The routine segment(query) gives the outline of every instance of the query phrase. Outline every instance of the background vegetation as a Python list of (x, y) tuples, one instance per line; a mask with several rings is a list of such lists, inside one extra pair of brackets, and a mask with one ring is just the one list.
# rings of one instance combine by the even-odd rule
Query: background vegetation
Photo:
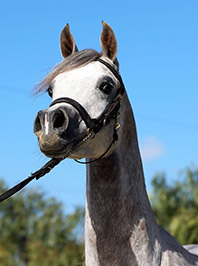
[[(84, 208), (76, 208), (73, 214), (67, 215), (64, 213), (62, 204), (55, 199), (51, 198), (47, 198), (40, 192), (27, 190), (0, 204), (0, 265), (13, 266), (35, 266), (39, 265), (46, 266), (70, 266), (83, 265), (84, 259), (83, 235), (84, 219)], [(167, 230), (182, 244), (189, 244), (198, 243), (198, 170), (191, 167), (180, 173), (179, 180), (171, 185), (167, 184), (165, 174), (157, 174), (152, 181), (152, 190), (150, 194), (150, 198), (155, 215), (159, 224)], [(8, 189), (6, 185), (2, 180), (0, 183), (0, 193)]]
[[(35, 266), (39, 265), (46, 266), (66, 266), (81, 265), (84, 259), (83, 254), (83, 235), (80, 235), (79, 231), (84, 232), (82, 231), (84, 216), (84, 209), (77, 208), (73, 214), (69, 215), (65, 215), (61, 203), (52, 198), (46, 198), (42, 193), (28, 190), (24, 193), (20, 193), (0, 204), (0, 265), (9, 266), (21, 266), (25, 265), (30, 266)], [(0, 181), (0, 191), (1, 193), (7, 189), (6, 184)]]
[(159, 174), (155, 176), (152, 180), (152, 191), (150, 194), (150, 198), (153, 210), (159, 224), (167, 230), (171, 234), (182, 244), (198, 244), (198, 169), (191, 167), (189, 167), (180, 173), (178, 180), (171, 185), (167, 184), (165, 174)]

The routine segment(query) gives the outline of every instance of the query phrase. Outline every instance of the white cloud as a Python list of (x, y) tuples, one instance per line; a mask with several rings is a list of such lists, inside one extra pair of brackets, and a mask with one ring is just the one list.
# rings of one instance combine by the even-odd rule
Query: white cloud
[(143, 161), (150, 161), (155, 159), (159, 157), (163, 154), (164, 154), (165, 150), (164, 146), (163, 145), (156, 137), (152, 136), (145, 137), (142, 141), (140, 148), (141, 155), (143, 159)]

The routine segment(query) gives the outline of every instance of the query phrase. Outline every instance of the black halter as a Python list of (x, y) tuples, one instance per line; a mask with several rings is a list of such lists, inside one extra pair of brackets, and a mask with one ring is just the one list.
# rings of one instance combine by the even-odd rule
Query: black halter
[[(117, 122), (118, 112), (121, 105), (122, 100), (122, 96), (125, 90), (125, 88), (122, 79), (120, 75), (115, 68), (105, 61), (97, 57), (96, 61), (98, 61), (106, 66), (114, 75), (118, 80), (120, 84), (119, 88), (117, 89), (116, 94), (113, 100), (106, 106), (105, 110), (101, 113), (99, 117), (95, 119), (92, 119), (84, 108), (83, 106), (73, 99), (65, 97), (62, 97), (55, 100), (51, 103), (50, 107), (53, 106), (58, 103), (67, 103), (73, 106), (79, 113), (82, 119), (85, 123), (87, 127), (87, 135), (86, 135), (78, 142), (82, 143), (84, 139), (93, 138), (102, 128), (110, 123), (110, 121), (114, 119), (115, 121), (113, 136), (112, 142), (110, 144), (106, 150), (100, 157), (90, 161), (84, 162), (83, 162), (76, 160), (75, 161), (82, 164), (88, 164), (96, 161), (99, 160), (105, 156), (110, 149), (114, 143), (114, 142), (118, 140), (117, 130), (120, 126), (121, 125)], [(75, 145), (78, 147), (78, 143)]]
[(103, 64), (113, 73), (115, 77), (119, 80), (120, 86), (116, 93), (115, 97), (112, 102), (107, 105), (105, 109), (99, 117), (95, 119), (92, 119), (84, 108), (83, 106), (73, 99), (65, 97), (62, 97), (55, 100), (50, 104), (50, 107), (58, 103), (67, 103), (73, 106), (79, 113), (82, 119), (85, 123), (87, 127), (87, 131), (89, 132), (93, 132), (95, 134), (99, 132), (103, 126), (106, 126), (116, 115), (117, 114), (121, 104), (122, 96), (125, 90), (124, 85), (122, 79), (120, 75), (110, 64), (103, 60), (97, 57), (96, 61), (98, 61)]
[[(82, 105), (70, 98), (64, 97), (57, 99), (51, 103), (50, 107), (58, 103), (67, 103), (73, 106), (79, 113), (82, 119), (85, 123), (87, 127), (87, 135), (83, 137), (82, 142), (86, 137), (86, 139), (91, 138), (100, 131), (103, 127), (107, 125), (114, 119), (115, 121), (113, 136), (113, 140), (107, 149), (104, 154), (103, 154), (98, 158), (92, 161), (87, 162), (90, 163), (100, 159), (104, 157), (110, 149), (115, 141), (118, 140), (118, 136), (116, 132), (120, 125), (117, 122), (118, 112), (121, 105), (122, 97), (124, 93), (125, 89), (122, 79), (120, 75), (115, 68), (105, 61), (100, 58), (98, 58), (95, 60), (105, 65), (114, 75), (118, 79), (120, 86), (112, 102), (107, 105), (105, 109), (100, 116), (96, 119), (92, 119)], [(31, 181), (36, 178), (36, 180), (43, 176), (49, 172), (64, 159), (67, 157), (62, 158), (58, 158), (54, 159), (54, 158), (49, 161), (41, 168), (37, 171), (33, 173), (27, 178), (18, 184), (1, 195), (0, 196), (0, 202), (1, 202), (10, 197), (24, 187)], [(76, 161), (82, 163), (82, 162)]]

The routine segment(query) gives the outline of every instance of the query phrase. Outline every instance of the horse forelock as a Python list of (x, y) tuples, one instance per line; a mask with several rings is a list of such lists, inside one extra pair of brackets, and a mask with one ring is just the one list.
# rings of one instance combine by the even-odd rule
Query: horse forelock
[(41, 92), (45, 92), (47, 89), (51, 84), (55, 77), (64, 72), (69, 71), (76, 68), (86, 65), (94, 61), (102, 55), (95, 50), (91, 49), (84, 49), (86, 50), (79, 51), (72, 54), (65, 59), (60, 63), (54, 67), (52, 71), (45, 77), (43, 79), (34, 89), (36, 95), (37, 94)]

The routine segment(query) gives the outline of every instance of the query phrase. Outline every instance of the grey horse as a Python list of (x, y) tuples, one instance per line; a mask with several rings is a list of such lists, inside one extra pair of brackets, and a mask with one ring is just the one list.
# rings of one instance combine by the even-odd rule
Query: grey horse
[[(149, 202), (146, 190), (142, 165), (138, 144), (135, 122), (132, 110), (126, 91), (119, 93), (122, 83), (119, 73), (119, 65), (116, 57), (117, 53), (117, 42), (113, 30), (107, 23), (103, 22), (103, 27), (100, 39), (102, 53), (90, 49), (78, 51), (73, 37), (67, 24), (61, 32), (60, 41), (61, 50), (64, 60), (54, 68), (52, 72), (41, 81), (37, 92), (47, 90), (55, 104), (44, 110), (38, 112), (34, 126), (35, 133), (38, 138), (41, 151), (47, 156), (53, 158), (59, 158), (68, 157), (74, 159), (86, 158), (87, 167), (86, 207), (85, 220), (85, 257), (87, 266), (118, 266), (147, 265), (151, 266), (164, 265), (181, 265), (198, 265), (198, 247), (193, 245), (183, 247), (167, 232), (157, 224)], [(108, 111), (108, 116), (99, 123), (90, 130), (87, 120), (91, 123)], [(65, 101), (60, 99), (69, 99)]]

